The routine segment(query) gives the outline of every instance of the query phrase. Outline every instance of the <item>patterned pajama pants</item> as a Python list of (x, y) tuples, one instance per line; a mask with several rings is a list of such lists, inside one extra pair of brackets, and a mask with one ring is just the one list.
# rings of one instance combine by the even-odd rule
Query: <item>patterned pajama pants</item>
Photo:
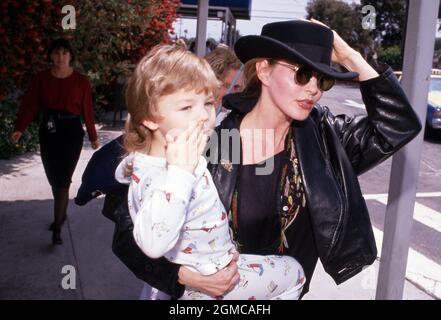
[[(240, 280), (233, 290), (224, 296), (217, 299), (230, 300), (298, 300), (306, 280), (301, 266), (294, 258), (287, 256), (265, 256), (241, 254), (237, 263), (240, 276)], [(212, 300), (216, 299), (198, 291), (187, 287), (183, 295), (179, 300)], [(153, 288), (150, 292), (145, 292), (145, 287), (140, 299), (151, 299), (155, 300), (170, 299), (167, 295)]]

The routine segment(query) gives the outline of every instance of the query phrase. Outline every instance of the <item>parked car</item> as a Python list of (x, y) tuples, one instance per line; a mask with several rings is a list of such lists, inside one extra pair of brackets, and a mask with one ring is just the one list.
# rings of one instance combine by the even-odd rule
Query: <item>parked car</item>
[(426, 127), (441, 132), (441, 70), (436, 74), (432, 74), (430, 83), (428, 100), (428, 104), (426, 120)]
[[(426, 131), (435, 131), (439, 134), (441, 134), (441, 69), (432, 69), (428, 97), (428, 101), (426, 117)], [(401, 82), (402, 75), (401, 71), (394, 72)]]

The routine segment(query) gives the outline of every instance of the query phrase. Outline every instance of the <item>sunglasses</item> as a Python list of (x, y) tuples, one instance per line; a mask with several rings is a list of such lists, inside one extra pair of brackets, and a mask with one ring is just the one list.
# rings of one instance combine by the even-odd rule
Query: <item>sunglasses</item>
[(335, 79), (322, 74), (318, 74), (315, 72), (302, 66), (293, 66), (278, 62), (275, 63), (286, 67), (294, 71), (295, 75), (294, 79), (296, 84), (303, 86), (307, 84), (316, 73), (318, 88), (322, 91), (327, 91), (332, 88), (335, 83)]

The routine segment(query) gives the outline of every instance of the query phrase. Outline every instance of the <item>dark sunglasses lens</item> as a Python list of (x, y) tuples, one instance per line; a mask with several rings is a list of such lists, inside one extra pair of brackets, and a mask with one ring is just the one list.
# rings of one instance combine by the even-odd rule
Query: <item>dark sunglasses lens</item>
[[(301, 85), (305, 85), (309, 82), (313, 75), (313, 71), (307, 69), (303, 67), (301, 67), (296, 71), (295, 78), (297, 84)], [(327, 91), (332, 88), (335, 83), (335, 79), (322, 75), (318, 77), (320, 79), (318, 84), (321, 91)]]
[(323, 76), (320, 78), (319, 85), (320, 89), (323, 91), (327, 91), (332, 88), (335, 83), (335, 79)]
[(312, 71), (301, 67), (296, 72), (296, 80), (299, 85), (306, 85), (310, 80), (313, 74), (313, 72)]

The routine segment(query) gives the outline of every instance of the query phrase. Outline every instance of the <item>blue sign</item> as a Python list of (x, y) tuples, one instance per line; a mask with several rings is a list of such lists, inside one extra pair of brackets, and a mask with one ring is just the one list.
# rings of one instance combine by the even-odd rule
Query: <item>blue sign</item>
[[(228, 7), (236, 18), (250, 19), (251, 7), (251, 0), (209, 0), (209, 6)], [(198, 0), (183, 0), (180, 2), (184, 5), (198, 5)]]

